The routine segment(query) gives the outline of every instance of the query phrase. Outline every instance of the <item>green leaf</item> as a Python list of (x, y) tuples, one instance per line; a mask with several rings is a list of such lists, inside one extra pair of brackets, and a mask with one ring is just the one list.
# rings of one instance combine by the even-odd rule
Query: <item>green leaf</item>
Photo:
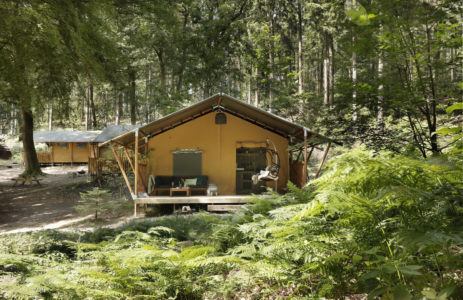
[(381, 273), (381, 271), (379, 270), (375, 270), (373, 271), (368, 273), (359, 278), (359, 281), (367, 280), (367, 279), (379, 276)]
[(393, 273), (397, 271), (395, 268), (389, 267), (383, 267), (382, 270), (384, 273), (389, 273), (387, 274), (392, 273)]
[(420, 267), (422, 266), (404, 266), (402, 267), (398, 267), (398, 270), (404, 274), (411, 275), (423, 275), (415, 270), (422, 268)]
[(446, 109), (447, 114), (449, 115), (455, 110), (459, 109), (463, 109), (463, 102), (459, 103), (457, 103), (451, 106)]
[(368, 299), (373, 299), (373, 298), (382, 294), (386, 292), (387, 292), (388, 288), (386, 287), (380, 287), (376, 289), (369, 294)]
[(441, 137), (446, 135), (449, 134), (453, 133), (453, 131), (449, 128), (443, 128), (439, 129), (437, 132), (436, 130), (436, 134), (441, 134)]
[(437, 300), (443, 300), (448, 298), (453, 292), (455, 288), (455, 286), (451, 286), (453, 287), (448, 287), (441, 290), (436, 299)]
[(340, 253), (337, 253), (331, 256), (326, 259), (328, 261), (336, 259), (344, 259), (349, 258), (348, 256)]
[(357, 288), (356, 292), (361, 293), (368, 293), (376, 289), (380, 283), (380, 282), (378, 279), (374, 278), (370, 278), (368, 279), (363, 281), (359, 281), (357, 285)]
[(400, 288), (396, 288), (394, 292), (394, 299), (397, 300), (411, 300), (411, 296), (412, 297), (408, 290), (407, 290), (403, 288), (399, 287)]
[(426, 297), (426, 299), (431, 299), (431, 300), (436, 298), (436, 291), (434, 289), (430, 288), (426, 288), (425, 290), (424, 288), (422, 292), (421, 292), (424, 297)]
[(353, 261), (358, 261), (363, 259), (363, 257), (358, 255), (354, 255), (353, 257)]

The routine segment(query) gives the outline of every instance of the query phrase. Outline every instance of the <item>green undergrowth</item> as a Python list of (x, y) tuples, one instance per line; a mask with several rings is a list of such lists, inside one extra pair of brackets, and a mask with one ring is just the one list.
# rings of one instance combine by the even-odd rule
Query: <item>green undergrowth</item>
[(444, 156), (424, 160), (385, 153), (372, 153), (360, 149), (342, 154), (332, 161), (322, 177), (302, 190), (289, 184), (287, 194), (268, 198), (254, 196), (250, 205), (231, 215), (213, 215), (203, 212), (187, 217), (176, 215), (149, 220), (133, 221), (115, 229), (100, 229), (93, 232), (69, 232), (49, 231), (0, 236), (0, 296), (7, 299), (275, 299), (345, 299), (362, 295), (371, 299), (409, 300), (414, 299), (463, 299), (463, 293), (463, 196), (461, 161), (459, 155), (448, 159)]

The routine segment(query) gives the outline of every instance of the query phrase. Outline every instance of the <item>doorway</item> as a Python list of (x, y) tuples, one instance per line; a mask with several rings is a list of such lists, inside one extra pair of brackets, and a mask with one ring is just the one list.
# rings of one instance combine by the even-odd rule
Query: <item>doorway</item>
[(256, 184), (253, 183), (252, 178), (257, 164), (257, 170), (265, 169), (266, 165), (266, 158), (265, 154), (266, 148), (248, 148), (242, 147), (236, 149), (236, 194), (260, 194), (266, 191), (266, 182), (260, 181)]

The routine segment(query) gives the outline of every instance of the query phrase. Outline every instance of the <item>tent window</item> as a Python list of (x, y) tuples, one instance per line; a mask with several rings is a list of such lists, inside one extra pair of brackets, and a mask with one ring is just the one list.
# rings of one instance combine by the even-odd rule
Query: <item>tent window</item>
[(173, 155), (173, 175), (175, 176), (182, 175), (187, 176), (189, 175), (193, 176), (202, 175), (202, 151), (183, 151), (175, 151)]
[(57, 149), (68, 149), (68, 143), (57, 143)]
[(76, 149), (87, 149), (87, 143), (77, 143), (76, 145)]

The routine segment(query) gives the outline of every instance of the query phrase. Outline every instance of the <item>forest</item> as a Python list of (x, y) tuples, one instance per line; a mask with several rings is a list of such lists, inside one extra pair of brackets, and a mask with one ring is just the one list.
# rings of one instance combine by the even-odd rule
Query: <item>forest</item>
[(463, 35), (461, 2), (453, 0), (396, 0), (392, 1), (348, 0), (151, 0), (102, 0), (96, 1), (30, 0), (0, 2), (0, 138), (12, 148), (15, 161), (25, 152), (27, 174), (41, 174), (32, 134), (37, 131), (101, 130), (110, 125), (144, 125), (219, 93), (224, 93), (343, 143), (333, 147), (321, 176), (300, 189), (288, 182), (286, 195), (268, 191), (270, 198), (253, 195), (244, 210), (224, 215), (200, 212), (190, 217), (174, 215), (128, 223), (118, 228), (102, 228), (89, 232), (50, 230), (0, 235), (0, 299), (386, 299), (390, 300), (433, 299), (463, 299), (463, 80), (462, 65)]

